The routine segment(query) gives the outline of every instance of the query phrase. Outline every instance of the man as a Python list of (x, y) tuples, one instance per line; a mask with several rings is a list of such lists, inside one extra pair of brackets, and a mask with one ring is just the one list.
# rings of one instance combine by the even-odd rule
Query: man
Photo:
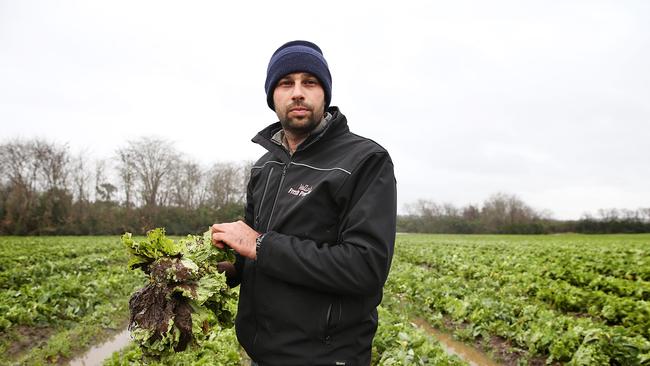
[(217, 247), (229, 246), (238, 253), (236, 262), (227, 269), (230, 286), (241, 284), (236, 329), (238, 339), (255, 364), (268, 365), (366, 365), (370, 363), (372, 341), (378, 325), (377, 307), (381, 300), (393, 253), (396, 225), (396, 188), (392, 162), (386, 150), (374, 142), (351, 133), (345, 117), (337, 107), (330, 107), (332, 81), (328, 66), (320, 48), (311, 42), (293, 41), (283, 45), (272, 56), (268, 66), (265, 87), (268, 105), (277, 114), (279, 121), (262, 130), (252, 140), (269, 150), (252, 168), (248, 189), (245, 221), (212, 225), (213, 241)]

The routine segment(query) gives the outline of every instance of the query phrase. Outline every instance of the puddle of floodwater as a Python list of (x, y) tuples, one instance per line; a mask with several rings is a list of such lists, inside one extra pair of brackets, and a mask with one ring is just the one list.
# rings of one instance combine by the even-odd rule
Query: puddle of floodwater
[(99, 366), (116, 351), (120, 350), (129, 344), (131, 340), (129, 331), (126, 329), (116, 335), (108, 341), (91, 349), (83, 356), (72, 360), (69, 365), (72, 366)]
[(453, 336), (447, 333), (442, 332), (432, 327), (425, 319), (418, 318), (413, 321), (416, 325), (425, 330), (439, 341), (444, 350), (449, 354), (455, 355), (471, 365), (472, 366), (500, 366), (500, 364), (494, 361), (482, 352), (468, 345), (453, 339)]

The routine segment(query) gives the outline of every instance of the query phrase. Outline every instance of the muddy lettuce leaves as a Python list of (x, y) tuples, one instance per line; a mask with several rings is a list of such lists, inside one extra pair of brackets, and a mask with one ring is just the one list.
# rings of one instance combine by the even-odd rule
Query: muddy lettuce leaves
[(140, 241), (135, 240), (129, 232), (122, 235), (122, 242), (130, 253), (129, 265), (131, 269), (142, 269), (149, 277), (149, 283), (132, 295), (129, 302), (130, 316), (129, 329), (134, 340), (141, 348), (144, 356), (158, 359), (200, 344), (210, 337), (210, 333), (221, 328), (232, 327), (234, 319), (236, 294), (227, 287), (225, 274), (217, 272), (217, 263), (223, 261), (234, 261), (234, 252), (230, 249), (226, 250), (218, 249), (211, 244), (211, 235), (209, 230), (201, 236), (191, 235), (177, 241), (166, 237), (164, 229), (158, 228), (148, 232), (146, 238)]

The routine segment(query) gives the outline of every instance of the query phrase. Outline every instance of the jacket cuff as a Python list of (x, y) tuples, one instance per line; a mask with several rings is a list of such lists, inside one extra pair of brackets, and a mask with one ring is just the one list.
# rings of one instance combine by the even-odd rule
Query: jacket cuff
[(270, 232), (263, 233), (259, 239), (259, 246), (256, 247), (256, 261), (258, 266), (261, 266), (264, 262), (266, 257), (270, 255), (272, 245), (273, 237), (276, 233), (272, 231), (268, 231)]
[(255, 241), (256, 251), (256, 258), (258, 256), (262, 246), (262, 242), (266, 234), (267, 233), (261, 233), (263, 234), (259, 234)]

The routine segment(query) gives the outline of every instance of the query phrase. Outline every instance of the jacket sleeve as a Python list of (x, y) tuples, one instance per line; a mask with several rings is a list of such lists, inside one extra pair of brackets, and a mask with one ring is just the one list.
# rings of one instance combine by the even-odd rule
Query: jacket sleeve
[(333, 293), (360, 295), (371, 295), (377, 293), (383, 286), (387, 278), (393, 254), (396, 229), (396, 185), (392, 162), (388, 154), (384, 152), (372, 154), (360, 164), (340, 189), (337, 197), (343, 197), (341, 204), (344, 209), (340, 216), (339, 242), (318, 246), (316, 242), (271, 231), (265, 234), (261, 247), (257, 254), (257, 267), (267, 274), (287, 282)]

